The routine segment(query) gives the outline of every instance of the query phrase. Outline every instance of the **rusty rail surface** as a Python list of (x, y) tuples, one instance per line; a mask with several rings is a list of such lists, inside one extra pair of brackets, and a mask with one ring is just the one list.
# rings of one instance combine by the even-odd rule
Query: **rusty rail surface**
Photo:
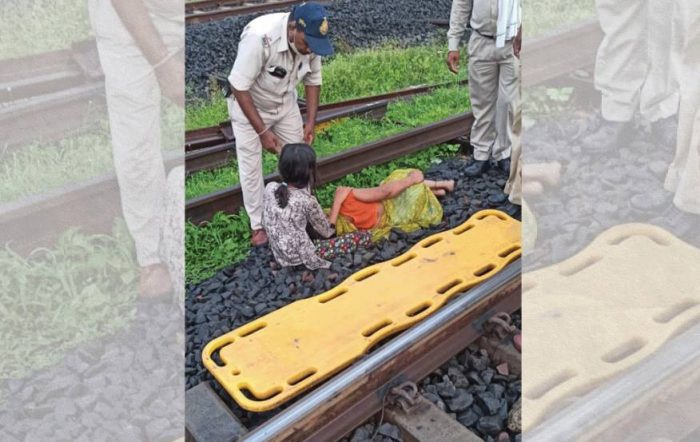
[[(185, 157), (185, 167), (187, 175), (200, 171), (213, 169), (226, 164), (236, 157), (235, 142), (230, 123), (226, 122), (214, 127), (202, 130), (196, 140), (186, 143), (186, 148), (190, 148)], [(380, 119), (386, 114), (388, 100), (382, 100), (369, 103), (318, 111), (316, 126), (338, 119), (354, 116), (364, 116), (371, 119)], [(306, 114), (304, 110), (303, 115), (305, 121)]]
[[(243, 0), (204, 0), (186, 3), (185, 7), (185, 16), (186, 24), (191, 24), (202, 23), (219, 20), (227, 17), (251, 14), (282, 9), (287, 9), (293, 6), (304, 2), (306, 0), (282, 0), (263, 2), (255, 2)], [(318, 0), (317, 2), (325, 5), (330, 4), (330, 0)]]
[(69, 49), (20, 58), (0, 61), (0, 130), (2, 146), (12, 146), (40, 139), (54, 139), (84, 126), (91, 121), (91, 116), (98, 114), (94, 109), (104, 107), (104, 83), (94, 40), (76, 43)]
[[(338, 153), (331, 156), (320, 159), (318, 163), (318, 171), (319, 185), (325, 184), (372, 165), (381, 164), (423, 149), (433, 145), (446, 142), (469, 133), (473, 120), (473, 115), (469, 112), (442, 121), (405, 132)], [(205, 222), (212, 218), (214, 214), (220, 211), (227, 213), (237, 213), (243, 203), (242, 198), (242, 192), (240, 184), (232, 187), (189, 200), (186, 204), (186, 219), (196, 224)], [(265, 177), (265, 183), (282, 179), (278, 174), (271, 174)]]
[(513, 312), (521, 307), (521, 262), (519, 258), (492, 277), (466, 292), (418, 324), (398, 335), (364, 359), (360, 360), (254, 430), (241, 440), (248, 442), (271, 441), (328, 441), (340, 439), (380, 410), (382, 405), (384, 394), (395, 385), (405, 382), (418, 382), (444, 364), (447, 360), (480, 337), (483, 333), (482, 325), (495, 313), (500, 311)]

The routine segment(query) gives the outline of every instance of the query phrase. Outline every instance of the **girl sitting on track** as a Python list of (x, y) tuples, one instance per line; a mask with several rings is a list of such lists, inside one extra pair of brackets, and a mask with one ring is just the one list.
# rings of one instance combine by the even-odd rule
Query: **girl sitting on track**
[[(274, 256), (280, 265), (289, 266), (303, 264), (310, 269), (327, 268), (330, 264), (327, 259), (370, 245), (372, 240), (377, 240), (388, 235), (393, 227), (409, 232), (441, 222), (443, 214), (442, 208), (436, 197), (452, 191), (455, 185), (455, 181), (435, 181), (425, 180), (421, 172), (414, 169), (399, 169), (390, 174), (378, 187), (370, 188), (339, 187), (336, 191), (332, 207), (327, 218), (315, 197), (311, 194), (316, 178), (316, 155), (312, 148), (305, 144), (288, 144), (282, 148), (279, 160), (279, 172), (284, 179), (284, 183), (269, 183), (266, 187), (264, 197), (263, 226), (267, 233)], [(309, 235), (309, 226), (322, 239), (312, 240)], [(336, 232), (341, 236), (330, 238)]]
[[(263, 225), (269, 239), (269, 243), (276, 261), (283, 266), (305, 265), (308, 269), (328, 268), (331, 264), (327, 260), (339, 255), (371, 244), (371, 235), (367, 232), (353, 232), (331, 239), (335, 231), (316, 198), (311, 193), (316, 181), (316, 156), (314, 151), (308, 144), (289, 144), (284, 146), (280, 154), (278, 167), (284, 183), (270, 183), (266, 186), (264, 194)], [(322, 239), (312, 240), (307, 232), (309, 225)]]

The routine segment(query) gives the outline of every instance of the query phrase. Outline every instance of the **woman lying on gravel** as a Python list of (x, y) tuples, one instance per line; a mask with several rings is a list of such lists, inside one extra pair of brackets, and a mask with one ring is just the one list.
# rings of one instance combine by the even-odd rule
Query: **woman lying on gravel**
[[(443, 181), (424, 180), (422, 172), (414, 169), (400, 169), (393, 172), (377, 187), (369, 188), (339, 187), (336, 191), (332, 207), (327, 219), (317, 199), (311, 194), (316, 178), (316, 154), (308, 144), (287, 144), (281, 151), (278, 167), (284, 183), (268, 183), (264, 195), (263, 226), (268, 236), (273, 254), (280, 265), (291, 266), (303, 264), (309, 269), (326, 268), (330, 266), (329, 260), (339, 255), (353, 251), (359, 247), (368, 247), (372, 242), (388, 235), (393, 227), (409, 232), (441, 222), (443, 214), (442, 207), (436, 198), (454, 190), (455, 180)], [(309, 230), (316, 236), (321, 239), (312, 239), (309, 235)], [(335, 232), (339, 236), (331, 238)]]
[(443, 214), (442, 207), (436, 198), (454, 190), (455, 180), (441, 181), (425, 180), (421, 171), (414, 169), (398, 169), (391, 173), (378, 187), (366, 188), (337, 187), (329, 218), (331, 223), (336, 225), (337, 234), (351, 233), (357, 231), (370, 230), (375, 241), (388, 235), (394, 227), (409, 232), (441, 222)]
[[(269, 238), (269, 243), (276, 261), (283, 266), (305, 265), (308, 269), (329, 268), (330, 264), (329, 260), (337, 256), (371, 244), (371, 234), (367, 232), (353, 232), (333, 238), (336, 230), (324, 213), (318, 201), (311, 192), (316, 181), (316, 156), (314, 151), (308, 144), (289, 144), (284, 146), (280, 154), (278, 167), (284, 183), (269, 183), (264, 191), (263, 226)], [(312, 240), (307, 232), (308, 225), (323, 239)]]

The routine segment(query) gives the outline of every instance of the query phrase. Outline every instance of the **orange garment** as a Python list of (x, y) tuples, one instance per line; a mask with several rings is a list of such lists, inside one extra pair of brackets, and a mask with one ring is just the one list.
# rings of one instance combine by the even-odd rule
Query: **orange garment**
[(368, 230), (376, 226), (378, 219), (380, 206), (381, 202), (364, 202), (357, 199), (352, 191), (347, 196), (341, 205), (339, 213), (344, 216), (350, 219), (353, 225), (360, 230)]

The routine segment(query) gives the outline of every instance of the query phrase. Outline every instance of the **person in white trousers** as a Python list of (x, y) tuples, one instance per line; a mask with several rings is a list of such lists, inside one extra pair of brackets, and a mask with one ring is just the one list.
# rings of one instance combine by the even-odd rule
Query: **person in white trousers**
[[(304, 142), (312, 144), (322, 79), (321, 68), (321, 56), (332, 55), (333, 51), (328, 35), (329, 29), (328, 15), (323, 7), (314, 3), (304, 3), (295, 7), (291, 13), (278, 13), (261, 16), (250, 22), (242, 33), (235, 62), (228, 79), (234, 95), (228, 99), (228, 104), (236, 146), (240, 180), (245, 208), (249, 216), (252, 232), (251, 244), (255, 246), (267, 244), (267, 236), (262, 226), (264, 184), (262, 165), (262, 149), (278, 154), (284, 144)], [(304, 127), (297, 101), (296, 85), (304, 81), (307, 109), (307, 121)]]

